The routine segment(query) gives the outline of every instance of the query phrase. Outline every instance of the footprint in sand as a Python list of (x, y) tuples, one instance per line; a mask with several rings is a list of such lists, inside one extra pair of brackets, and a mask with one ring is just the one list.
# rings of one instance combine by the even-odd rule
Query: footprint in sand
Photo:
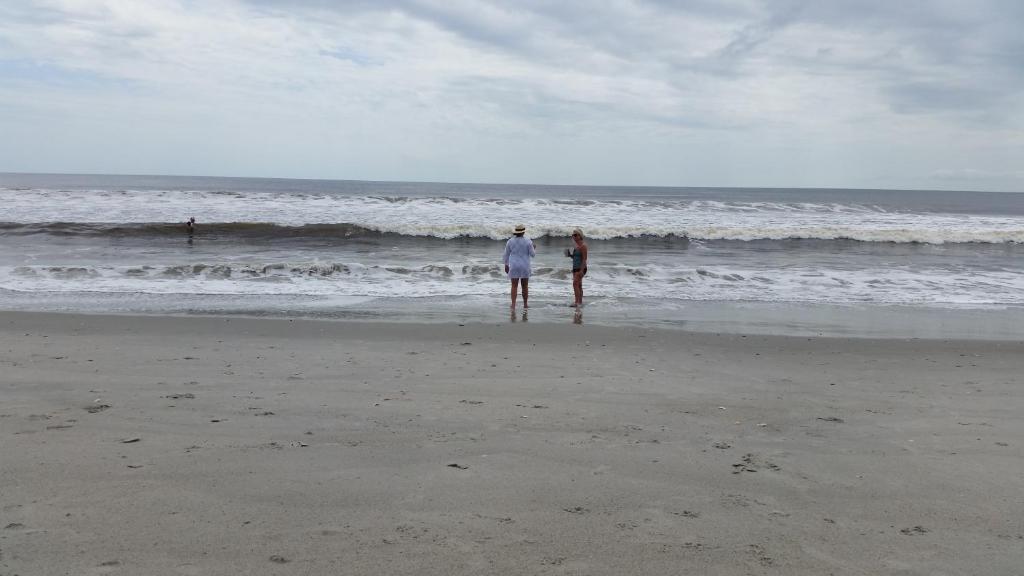
[(700, 513), (698, 512), (688, 510), (684, 510), (680, 512), (672, 512), (672, 514), (681, 517), (695, 519), (700, 517)]
[(178, 399), (194, 399), (195, 395), (192, 393), (179, 393), (175, 394), (171, 394), (163, 397), (169, 399), (177, 400)]
[(828, 417), (818, 417), (817, 420), (836, 423), (845, 423), (844, 419), (837, 417), (830, 416)]
[(748, 453), (742, 457), (741, 461), (732, 465), (733, 469), (732, 473), (737, 474), (744, 472), (757, 472), (761, 468), (766, 468), (770, 470), (777, 471), (781, 468), (770, 461), (758, 459), (753, 453)]
[(109, 574), (121, 571), (121, 562), (118, 560), (110, 560), (101, 563), (96, 567), (90, 570), (87, 574), (93, 574), (97, 575), (104, 574)]

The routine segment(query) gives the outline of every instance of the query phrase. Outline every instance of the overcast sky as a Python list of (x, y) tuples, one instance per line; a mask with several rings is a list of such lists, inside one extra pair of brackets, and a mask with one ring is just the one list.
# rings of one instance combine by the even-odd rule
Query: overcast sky
[(0, 171), (219, 175), (386, 180), (706, 186), (925, 188), (1024, 191), (1024, 3), (1019, 0), (554, 0), (336, 0), (0, 0)]

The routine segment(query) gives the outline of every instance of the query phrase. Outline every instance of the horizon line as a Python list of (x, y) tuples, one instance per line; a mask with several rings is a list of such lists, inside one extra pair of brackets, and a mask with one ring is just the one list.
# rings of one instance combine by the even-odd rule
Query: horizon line
[(431, 180), (377, 180), (371, 179), (255, 176), (179, 174), (108, 173), (104, 172), (34, 172), (4, 171), (0, 170), (0, 175), (31, 176), (95, 176), (162, 178), (194, 178), (240, 180), (280, 180), (314, 182), (350, 182), (400, 184), (420, 184), (470, 186), (511, 186), (534, 187), (589, 188), (683, 189), (715, 189), (730, 190), (745, 189), (768, 190), (815, 190), (838, 191), (886, 191), (909, 192), (954, 192), (1004, 194), (1023, 194), (1024, 190), (947, 189), (901, 187), (891, 188), (874, 188), (831, 186), (733, 186), (711, 185), (649, 185), (627, 184), (553, 184), (522, 182), (483, 182)]

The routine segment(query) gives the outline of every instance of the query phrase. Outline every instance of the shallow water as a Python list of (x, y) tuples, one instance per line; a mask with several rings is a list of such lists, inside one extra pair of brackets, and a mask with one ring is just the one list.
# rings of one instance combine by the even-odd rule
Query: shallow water
[[(21, 175), (0, 174), (0, 308), (169, 312), (238, 312), (270, 314), (401, 316), (489, 318), (507, 306), (507, 282), (501, 269), (502, 244), (515, 223), (524, 222), (538, 249), (530, 288), (535, 318), (560, 317), (569, 296), (568, 231), (579, 226), (587, 233), (591, 256), (586, 285), (588, 318), (609, 323), (682, 324), (698, 310), (814, 308), (881, 310), (892, 307), (925, 311), (1016, 310), (1024, 304), (1024, 195), (965, 192), (518, 186), (205, 178)], [(191, 215), (198, 219), (197, 231), (189, 236), (181, 223)]]

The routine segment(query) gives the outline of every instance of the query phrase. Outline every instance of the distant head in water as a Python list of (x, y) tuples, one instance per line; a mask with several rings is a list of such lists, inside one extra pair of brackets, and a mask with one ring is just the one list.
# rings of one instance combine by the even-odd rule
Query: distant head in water
[(185, 224), (187, 229), (190, 233), (194, 231), (195, 219), (194, 217), (190, 217), (189, 220), (187, 220)]

